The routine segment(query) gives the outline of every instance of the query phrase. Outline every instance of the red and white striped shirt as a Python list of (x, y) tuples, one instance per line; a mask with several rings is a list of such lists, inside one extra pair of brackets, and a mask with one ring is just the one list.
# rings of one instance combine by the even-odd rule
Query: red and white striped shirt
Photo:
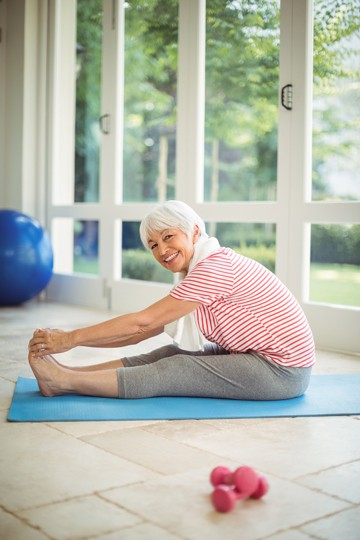
[(180, 284), (175, 287), (170, 294), (174, 299), (200, 302), (202, 305), (196, 309), (195, 316), (199, 328), (208, 341), (214, 342), (233, 353), (253, 351), (278, 364), (288, 367), (309, 367), (315, 363), (315, 351), (312, 333), (304, 313), (295, 298), (279, 279), (260, 263), (236, 253), (228, 248), (222, 248), (199, 262)]

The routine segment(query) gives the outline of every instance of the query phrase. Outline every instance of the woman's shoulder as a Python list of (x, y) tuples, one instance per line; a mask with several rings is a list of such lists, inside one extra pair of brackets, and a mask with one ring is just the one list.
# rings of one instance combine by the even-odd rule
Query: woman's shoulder
[(199, 272), (203, 272), (207, 273), (214, 271), (215, 273), (224, 272), (231, 272), (234, 265), (234, 261), (242, 259), (242, 256), (238, 254), (231, 249), (226, 247), (219, 247), (219, 249), (210, 254), (199, 262), (194, 268), (193, 270), (197, 270)]
[(232, 262), (234, 261), (239, 262), (244, 261), (245, 257), (239, 253), (236, 252), (232, 249), (228, 247), (221, 247), (216, 251), (209, 256), (209, 260), (218, 261), (227, 261)]

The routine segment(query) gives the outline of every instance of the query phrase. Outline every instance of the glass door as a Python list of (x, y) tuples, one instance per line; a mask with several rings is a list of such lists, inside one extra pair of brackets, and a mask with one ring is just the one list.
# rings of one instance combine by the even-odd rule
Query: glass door
[(358, 117), (359, 53), (359, 2), (340, 3), (319, 0), (283, 3), (288, 7), (288, 24), (284, 30), (286, 34), (291, 27), (290, 47), (282, 50), (281, 87), (290, 83), (293, 89), (290, 110), (282, 109), (283, 123), (279, 144), (281, 175), (283, 179), (283, 191), (287, 193), (288, 206), (281, 209), (288, 220), (281, 229), (285, 240), (278, 258), (284, 259), (284, 280), (301, 303), (313, 329), (316, 345), (324, 348), (357, 353), (360, 349), (360, 337), (357, 330), (360, 326), (358, 238), (360, 218), (358, 160), (357, 142), (359, 133)]
[[(103, 178), (114, 178), (115, 162), (112, 146), (116, 135), (116, 120), (112, 93), (107, 90), (109, 84), (116, 85), (117, 64), (113, 62), (112, 50), (117, 39), (117, 31), (115, 23), (115, 3), (108, 0), (75, 0), (68, 2), (53, 2), (50, 7), (50, 52), (53, 70), (50, 77), (50, 114), (51, 152), (49, 158), (49, 172), (52, 180), (48, 195), (48, 217), (54, 249), (54, 277), (48, 291), (49, 298), (71, 303), (101, 307), (110, 307), (108, 282), (112, 257), (106, 238), (112, 235), (112, 224), (108, 217), (107, 207), (112, 186), (104, 185)], [(110, 72), (115, 80), (106, 82)]]
[(158, 270), (150, 254), (139, 243), (138, 224), (153, 202), (175, 197), (177, 61), (178, 39), (178, 0), (170, 0), (164, 4), (158, 0), (147, 2), (140, 0), (72, 0), (51, 5), (50, 20), (51, 50), (50, 127), (52, 152), (49, 161), (49, 175), (52, 180), (48, 196), (48, 218), (54, 247), (55, 261), (54, 276), (48, 291), (49, 299), (123, 310), (141, 308), (145, 302), (157, 299), (168, 290), (171, 277)]
[(313, 121), (312, 138), (312, 176), (309, 208), (310, 260), (308, 299), (311, 304), (311, 317), (316, 323), (318, 341), (333, 347), (360, 351), (360, 345), (356, 330), (360, 325), (360, 158), (358, 149), (360, 109), (359, 93), (360, 79), (360, 1), (344, 3), (315, 0), (313, 5), (314, 47), (312, 116)]

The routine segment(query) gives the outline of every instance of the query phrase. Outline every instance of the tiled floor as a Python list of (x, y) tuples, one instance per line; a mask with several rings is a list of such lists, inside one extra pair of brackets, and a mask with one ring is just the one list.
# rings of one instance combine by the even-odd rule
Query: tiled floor
[[(58, 423), (18, 424), (7, 423), (7, 414), (17, 376), (32, 376), (27, 364), (27, 342), (35, 327), (44, 326), (68, 328), (93, 323), (108, 317), (109, 313), (60, 305), (33, 302), (19, 308), (0, 308), (0, 540), (86, 539), (109, 540), (203, 540), (234, 539), (305, 540), (310, 538), (332, 540), (360, 540), (360, 417), (334, 417), (239, 420)], [(218, 514), (212, 508), (209, 497), (211, 492), (208, 478), (212, 467), (221, 464), (234, 468), (247, 463), (265, 475), (270, 482), (270, 491), (263, 499), (239, 502), (230, 514)], [(360, 373), (360, 358), (319, 351), (316, 373)], [(114, 350), (78, 349), (62, 355), (67, 362), (80, 364), (114, 357)], [(164, 337), (145, 344), (148, 349), (164, 343)]]

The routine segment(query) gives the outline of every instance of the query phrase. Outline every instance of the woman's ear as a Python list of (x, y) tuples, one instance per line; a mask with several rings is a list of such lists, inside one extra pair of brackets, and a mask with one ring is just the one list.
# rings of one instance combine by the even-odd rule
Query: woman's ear
[(198, 225), (195, 225), (194, 228), (193, 237), (192, 235), (193, 243), (196, 243), (198, 240), (201, 234), (200, 229)]

